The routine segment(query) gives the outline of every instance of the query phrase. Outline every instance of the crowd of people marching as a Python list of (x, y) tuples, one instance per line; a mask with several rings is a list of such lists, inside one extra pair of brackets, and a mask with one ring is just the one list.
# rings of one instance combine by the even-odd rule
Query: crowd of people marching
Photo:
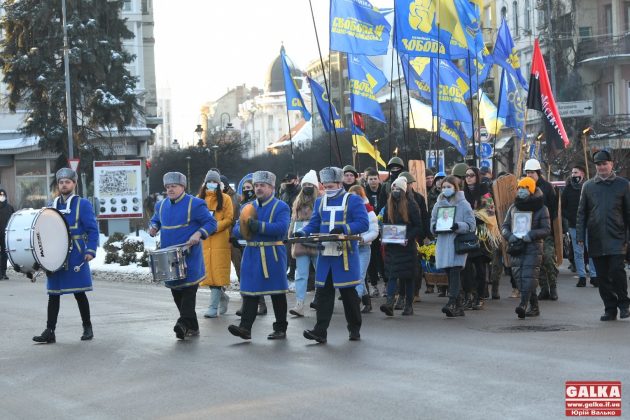
[[(229, 298), (224, 289), (229, 285), (232, 264), (239, 279), (243, 305), (236, 311), (241, 323), (228, 326), (231, 334), (249, 340), (256, 317), (267, 313), (265, 298), (269, 294), (275, 318), (269, 339), (285, 339), (289, 315), (302, 318), (309, 307), (316, 310), (316, 324), (303, 332), (304, 338), (325, 344), (338, 289), (344, 310), (350, 341), (360, 340), (362, 314), (373, 312), (373, 299), (383, 298), (377, 308), (389, 318), (400, 311), (403, 316), (413, 315), (423, 282), (423, 270), (448, 280), (437, 285), (427, 279), (424, 294), (437, 293), (446, 300), (441, 310), (448, 318), (464, 316), (467, 310), (482, 310), (488, 301), (499, 299), (499, 280), (507, 272), (512, 284), (511, 298), (519, 299), (514, 311), (519, 319), (541, 316), (540, 300), (558, 300), (555, 237), (568, 231), (572, 240), (572, 265), (578, 275), (577, 287), (586, 287), (588, 273), (591, 285), (598, 288), (604, 307), (603, 322), (630, 317), (626, 270), (630, 217), (630, 182), (614, 173), (611, 154), (601, 150), (592, 157), (598, 173), (587, 181), (584, 168), (576, 164), (559, 199), (553, 186), (544, 177), (538, 160), (527, 160), (520, 180), (501, 172), (495, 179), (490, 169), (456, 163), (448, 173), (425, 170), (425, 186), (418, 186), (400, 158), (394, 156), (388, 163), (386, 180), (373, 168), (360, 174), (352, 165), (308, 171), (301, 179), (290, 173), (283, 178), (278, 191), (274, 173), (260, 170), (244, 177), (235, 189), (217, 168), (209, 170), (196, 195), (186, 194), (187, 178), (180, 172), (169, 172), (162, 177), (167, 196), (156, 203), (148, 232), (154, 236), (161, 231), (160, 248), (186, 246), (186, 277), (165, 280), (179, 312), (174, 331), (178, 339), (200, 335), (195, 303), (199, 285), (211, 289), (206, 319), (227, 314)], [(97, 225), (90, 203), (74, 194), (77, 175), (66, 167), (57, 173), (60, 196), (54, 203), (72, 227), (71, 235), (86, 243), (72, 250), (74, 260), (90, 262), (96, 252)], [(48, 327), (32, 340), (42, 343), (54, 343), (60, 295), (75, 294), (84, 325), (83, 341), (94, 337), (86, 292), (92, 289), (89, 267), (81, 263), (83, 269), (76, 273), (68, 268), (48, 274)], [(498, 217), (493, 187), (504, 176), (510, 176), (516, 184), (516, 195), (502, 218)], [(288, 309), (289, 278), (294, 280), (296, 304)], [(0, 189), (0, 215), (12, 211)], [(311, 302), (306, 302), (309, 284), (316, 289)], [(552, 228), (559, 215), (564, 222), (565, 229)], [(320, 235), (335, 235), (332, 241), (319, 242)], [(421, 250), (435, 246), (428, 260)], [(0, 277), (5, 277), (6, 263), (3, 259)]]

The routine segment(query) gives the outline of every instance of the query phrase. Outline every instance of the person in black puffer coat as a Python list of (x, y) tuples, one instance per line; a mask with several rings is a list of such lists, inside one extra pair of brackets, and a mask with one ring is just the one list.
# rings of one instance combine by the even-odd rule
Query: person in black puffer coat
[[(526, 317), (539, 316), (540, 313), (536, 291), (543, 255), (543, 240), (551, 234), (551, 226), (549, 212), (544, 203), (544, 197), (542, 192), (531, 178), (525, 177), (518, 182), (517, 196), (514, 203), (509, 209), (502, 227), (502, 235), (509, 242), (508, 250), (515, 248), (520, 245), (524, 249), (519, 253), (510, 252), (511, 271), (520, 291), (521, 297), (520, 303), (515, 310), (520, 320)], [(526, 223), (525, 215), (519, 215), (519, 212), (529, 213), (531, 217), (531, 226), (525, 234), (519, 227), (522, 219)], [(516, 223), (516, 229), (512, 229), (514, 219)], [(526, 311), (529, 302), (530, 310)]]
[(0, 246), (1, 250), (0, 265), (0, 280), (5, 280), (9, 278), (6, 274), (7, 266), (7, 256), (5, 242), (5, 230), (9, 220), (14, 211), (13, 207), (8, 203), (8, 198), (5, 190), (0, 188)]
[(413, 199), (409, 199), (407, 193), (407, 180), (403, 177), (398, 177), (392, 184), (392, 191), (388, 200), (383, 219), (385, 224), (406, 225), (406, 244), (385, 244), (385, 272), (388, 279), (387, 302), (381, 306), (380, 310), (388, 316), (393, 316), (394, 308), (394, 300), (397, 284), (397, 278), (400, 282), (400, 288), (405, 290), (405, 303), (402, 315), (413, 315), (414, 288), (415, 274), (419, 267), (417, 252), (416, 238), (424, 239), (425, 234), (420, 215), (419, 207)]

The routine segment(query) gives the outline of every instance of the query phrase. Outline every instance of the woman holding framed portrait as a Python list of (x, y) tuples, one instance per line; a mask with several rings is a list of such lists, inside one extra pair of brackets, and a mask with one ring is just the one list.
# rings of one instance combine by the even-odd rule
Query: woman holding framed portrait
[[(544, 199), (542, 191), (536, 187), (536, 183), (530, 177), (525, 177), (518, 182), (517, 196), (513, 205), (508, 209), (505, 220), (502, 226), (502, 235), (508, 242), (508, 251), (510, 255), (510, 262), (512, 275), (520, 291), (521, 300), (515, 311), (520, 319), (527, 317), (539, 316), (540, 312), (536, 293), (536, 289), (543, 257), (543, 241), (551, 232), (550, 216), (547, 208), (544, 204)], [(529, 311), (526, 310), (529, 302), (530, 307)]]
[[(460, 189), (460, 180), (454, 176), (449, 176), (442, 182), (441, 193), (432, 211), (431, 222), (432, 232), (437, 235), (436, 252), (436, 268), (445, 270), (447, 274), (449, 283), (449, 299), (447, 304), (442, 308), (442, 312), (449, 317), (464, 316), (463, 305), (463, 297), (460, 290), (460, 276), (462, 268), (466, 265), (467, 254), (456, 254), (455, 249), (455, 240), (459, 234), (475, 232), (476, 226), (474, 213), (464, 194)], [(452, 218), (450, 229), (446, 228)]]
[(385, 249), (385, 255), (384, 259), (385, 271), (388, 281), (387, 299), (386, 303), (380, 306), (380, 310), (388, 316), (394, 316), (394, 300), (398, 282), (401, 289), (405, 288), (405, 303), (402, 315), (413, 315), (414, 283), (416, 270), (419, 270), (416, 239), (423, 240), (426, 235), (424, 231), (419, 208), (415, 200), (410, 200), (406, 192), (408, 187), (406, 178), (398, 177), (392, 184), (391, 193), (387, 201), (383, 218), (384, 225), (382, 242)]

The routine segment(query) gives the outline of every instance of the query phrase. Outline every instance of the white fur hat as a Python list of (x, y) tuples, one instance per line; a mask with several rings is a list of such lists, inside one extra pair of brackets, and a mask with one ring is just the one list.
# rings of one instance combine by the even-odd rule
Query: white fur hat
[(165, 186), (171, 184), (177, 184), (181, 185), (185, 187), (187, 186), (187, 180), (186, 176), (179, 172), (169, 172), (163, 175), (163, 185)]
[(256, 171), (253, 175), (252, 180), (254, 184), (259, 183), (266, 183), (274, 187), (275, 187), (276, 181), (276, 176), (272, 172), (266, 171)]
[(303, 177), (301, 181), (301, 185), (304, 185), (304, 183), (309, 183), (317, 187), (318, 185), (318, 179), (315, 170), (310, 170), (310, 171), (306, 173)]
[(320, 177), (322, 183), (341, 183), (343, 180), (343, 172), (341, 168), (335, 167), (326, 167), (321, 169), (319, 173)]
[(56, 173), (56, 180), (58, 181), (61, 179), (69, 179), (75, 182), (76, 183), (78, 179), (77, 173), (72, 169), (70, 168), (60, 168)]

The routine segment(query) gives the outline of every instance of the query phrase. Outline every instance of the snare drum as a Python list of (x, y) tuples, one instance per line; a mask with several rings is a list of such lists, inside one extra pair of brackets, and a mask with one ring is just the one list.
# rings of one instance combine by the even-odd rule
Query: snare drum
[(9, 260), (16, 271), (28, 274), (33, 273), (41, 269), (51, 272), (57, 271), (63, 267), (70, 253), (71, 245), (69, 230), (64, 217), (58, 210), (51, 208), (34, 209), (30, 208), (15, 212), (11, 217), (6, 228), (5, 242)]
[(178, 281), (186, 279), (187, 275), (187, 268), (185, 259), (186, 255), (186, 248), (179, 245), (175, 245), (166, 248), (152, 251), (149, 251), (149, 254), (151, 269), (154, 282), (163, 282)]

